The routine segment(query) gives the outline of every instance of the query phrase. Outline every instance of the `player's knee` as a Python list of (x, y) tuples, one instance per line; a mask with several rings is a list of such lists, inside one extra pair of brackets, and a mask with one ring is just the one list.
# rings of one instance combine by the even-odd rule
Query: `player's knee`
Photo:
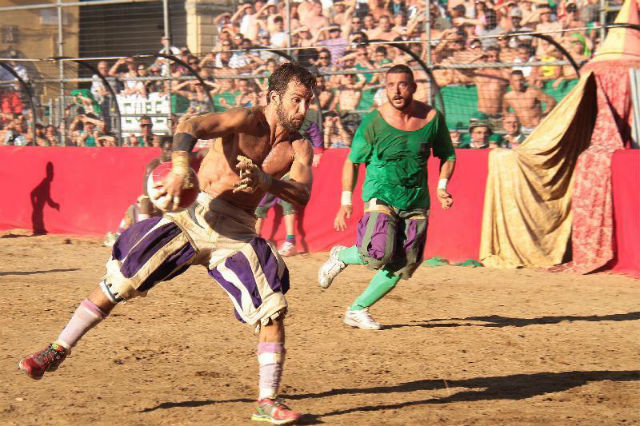
[(99, 287), (103, 295), (114, 305), (119, 303), (124, 300), (119, 294), (118, 290), (114, 288), (114, 286), (110, 283), (105, 280), (100, 282)]

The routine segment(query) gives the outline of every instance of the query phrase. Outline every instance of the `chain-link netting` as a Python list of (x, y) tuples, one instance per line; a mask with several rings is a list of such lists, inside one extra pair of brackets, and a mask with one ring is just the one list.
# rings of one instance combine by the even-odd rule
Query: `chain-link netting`
[[(282, 61), (296, 60), (317, 75), (318, 92), (308, 118), (324, 131), (313, 143), (327, 148), (347, 146), (363, 115), (386, 102), (385, 71), (398, 63), (412, 67), (416, 85), (414, 99), (432, 104), (442, 112), (458, 147), (510, 146), (532, 129), (577, 84), (577, 66), (589, 59), (602, 41), (603, 25), (611, 22), (619, 3), (584, 0), (553, 3), (522, 1), (430, 2), (421, 0), (341, 1), (166, 1), (158, 1), (132, 2), (99, 0), (82, 7), (52, 7), (9, 11), (0, 9), (3, 17), (0, 80), (2, 103), (2, 142), (96, 146), (124, 145), (131, 146), (151, 145), (170, 135), (180, 117), (232, 108), (265, 105), (269, 76)], [(29, 96), (33, 98), (38, 137), (28, 134), (29, 123), (34, 121)], [(29, 86), (20, 85), (6, 67), (11, 67)], [(76, 60), (45, 60), (62, 55)], [(19, 6), (38, 5), (38, 0), (29, 0)], [(14, 116), (25, 116), (15, 125)], [(14, 136), (6, 138), (9, 129)]]

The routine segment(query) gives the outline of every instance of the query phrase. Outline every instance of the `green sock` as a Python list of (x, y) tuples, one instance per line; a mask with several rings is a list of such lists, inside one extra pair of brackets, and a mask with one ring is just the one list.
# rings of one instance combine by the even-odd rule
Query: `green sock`
[(362, 294), (361, 293), (352, 305), (351, 305), (349, 309), (354, 310), (361, 310), (371, 306), (374, 304), (395, 287), (400, 278), (400, 277), (385, 269), (382, 269), (373, 277), (369, 285)]
[(359, 252), (357, 246), (353, 246), (342, 250), (338, 253), (338, 259), (344, 263), (348, 265), (363, 265), (366, 263), (362, 259)]

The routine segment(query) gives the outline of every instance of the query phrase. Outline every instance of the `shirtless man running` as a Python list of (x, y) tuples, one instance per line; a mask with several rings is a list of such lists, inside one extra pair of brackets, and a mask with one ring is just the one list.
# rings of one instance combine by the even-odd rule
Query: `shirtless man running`
[[(266, 191), (297, 205), (305, 205), (309, 199), (312, 179), (312, 146), (297, 133), (306, 115), (316, 78), (305, 69), (293, 64), (284, 64), (269, 77), (268, 104), (265, 108), (232, 109), (220, 114), (209, 114), (191, 119), (179, 124), (174, 138), (172, 158), (173, 167), (163, 184), (168, 207), (178, 206), (181, 189), (191, 186), (189, 171), (189, 154), (198, 139), (218, 139), (205, 158), (198, 174), (201, 192), (191, 209), (170, 213), (137, 223), (124, 232), (115, 243), (104, 280), (80, 305), (58, 338), (43, 350), (30, 355), (20, 361), (19, 367), (34, 379), (40, 379), (46, 371), (55, 370), (85, 333), (104, 319), (119, 302), (144, 294), (156, 284), (174, 278), (195, 263), (204, 266), (210, 275), (229, 295), (238, 319), (259, 330), (258, 358), (260, 375), (258, 405), (251, 419), (285, 425), (295, 421), (301, 416), (276, 399), (284, 360), (284, 320), (287, 304), (284, 294), (289, 289), (289, 272), (277, 251), (256, 235), (254, 211)], [(288, 171), (290, 177), (286, 181), (281, 179)]]
[[(512, 91), (505, 94), (503, 100), (503, 114), (510, 113), (509, 108), (511, 107), (522, 126), (523, 132), (527, 134), (532, 132), (535, 127), (540, 123), (541, 119), (549, 113), (556, 104), (555, 98), (543, 92), (536, 87), (527, 87), (525, 83), (525, 77), (521, 70), (513, 70), (510, 76), (510, 84)], [(543, 101), (546, 105), (544, 111), (541, 104)]]

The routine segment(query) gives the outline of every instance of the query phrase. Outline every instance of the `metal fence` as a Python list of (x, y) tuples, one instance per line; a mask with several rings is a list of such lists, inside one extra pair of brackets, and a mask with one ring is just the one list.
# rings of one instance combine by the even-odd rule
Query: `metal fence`
[[(43, 4), (36, 0), (23, 1), (19, 6), (3, 6), (0, 0), (2, 43), (0, 50), (0, 94), (4, 104), (21, 103), (34, 140), (47, 124), (57, 135), (57, 143), (63, 145), (86, 144), (87, 133), (74, 130), (88, 128), (99, 136), (97, 145), (125, 145), (150, 143), (139, 121), (149, 118), (153, 127), (153, 134), (170, 136), (179, 116), (263, 103), (266, 93), (266, 78), (277, 64), (287, 57), (312, 67), (319, 77), (318, 119), (332, 127), (331, 117), (339, 117), (351, 134), (357, 125), (359, 116), (384, 100), (382, 72), (392, 63), (407, 63), (414, 69), (418, 86), (417, 98), (434, 104), (445, 113), (449, 126), (464, 133), (478, 113), (497, 117), (502, 111), (495, 94), (504, 94), (509, 83), (510, 70), (515, 69), (542, 76), (534, 82), (557, 99), (567, 92), (578, 73), (576, 62), (586, 59), (578, 47), (573, 53), (557, 41), (568, 31), (550, 29), (542, 34), (524, 28), (518, 32), (498, 33), (478, 36), (461, 31), (443, 31), (435, 19), (422, 19), (416, 14), (405, 28), (414, 25), (412, 34), (392, 42), (350, 38), (341, 50), (317, 40), (304, 39), (300, 30), (284, 31), (279, 45), (272, 39), (272, 47), (259, 47), (270, 42), (259, 34), (246, 45), (225, 35), (224, 12), (232, 14), (243, 8), (234, 1), (121, 0), (61, 1)], [(601, 0), (598, 23), (571, 29), (585, 35), (592, 47), (601, 39), (618, 6)], [(280, 0), (284, 28), (291, 28), (298, 17), (298, 3)], [(528, 54), (543, 50), (542, 60), (519, 59), (520, 42), (536, 38)], [(354, 1), (354, 10), (350, 16), (366, 21), (367, 15), (358, 13), (361, 2)], [(426, 0), (422, 13), (440, 8), (438, 2)], [(235, 59), (248, 65), (234, 68), (224, 65)], [(498, 57), (489, 55), (494, 44), (500, 47)], [(324, 64), (326, 53), (341, 52)], [(465, 47), (461, 50), (457, 38), (464, 38)]]

